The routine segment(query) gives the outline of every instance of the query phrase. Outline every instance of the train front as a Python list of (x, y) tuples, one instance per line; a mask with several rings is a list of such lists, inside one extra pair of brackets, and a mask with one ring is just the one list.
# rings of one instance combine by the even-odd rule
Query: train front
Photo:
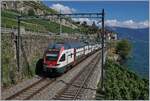
[(62, 57), (61, 54), (63, 52), (64, 48), (62, 44), (58, 44), (60, 45), (56, 45), (52, 47), (50, 47), (48, 48), (44, 55), (43, 67), (43, 71), (51, 74), (57, 73), (55, 74), (62, 73), (65, 71), (61, 69), (63, 68), (59, 67), (62, 65), (59, 63), (59, 59)]

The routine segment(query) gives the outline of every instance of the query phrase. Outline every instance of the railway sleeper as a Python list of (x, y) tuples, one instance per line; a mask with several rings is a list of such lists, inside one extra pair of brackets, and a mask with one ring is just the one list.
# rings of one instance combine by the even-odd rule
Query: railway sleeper
[[(61, 96), (57, 99), (60, 99), (65, 100), (66, 99), (71, 100), (75, 97), (73, 96), (68, 96), (70, 95), (62, 96), (64, 95)], [(78, 96), (77, 99), (80, 99), (82, 97)]]

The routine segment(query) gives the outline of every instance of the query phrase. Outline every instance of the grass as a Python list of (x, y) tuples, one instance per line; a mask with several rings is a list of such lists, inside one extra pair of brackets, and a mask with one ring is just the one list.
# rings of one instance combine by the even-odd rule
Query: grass
[[(35, 24), (24, 22), (22, 20), (21, 25), (22, 26), (24, 26), (26, 30), (34, 31), (37, 32), (37, 31), (41, 32), (45, 32), (47, 30), (41, 25)], [(11, 27), (16, 28), (17, 28), (17, 21), (18, 20), (5, 17), (0, 18), (2, 19), (2, 23), (1, 25), (2, 27), (13, 28)]]
[[(24, 20), (29, 23), (29, 22), (34, 24), (43, 25), (46, 29), (47, 30), (54, 33), (59, 33), (59, 30), (60, 24), (58, 24), (54, 22), (46, 20), (42, 20), (32, 19), (33, 20), (29, 19), (31, 20)], [(71, 33), (75, 31), (73, 29), (62, 25), (62, 32)]]
[[(42, 32), (48, 32), (59, 33), (59, 30), (60, 24), (58, 24), (58, 23), (43, 19), (27, 19), (23, 21), (21, 21), (21, 26), (24, 26), (26, 30), (34, 31), (37, 32), (37, 31)], [(1, 12), (2, 18), (2, 27), (4, 27), (13, 28), (11, 27), (17, 28), (17, 17), (19, 14), (15, 12), (9, 11), (3, 11)], [(72, 28), (68, 27), (62, 25), (62, 33), (73, 33), (77, 31), (73, 29)]]
[(16, 12), (8, 10), (4, 10), (6, 11), (2, 10), (1, 12), (1, 16), (4, 17), (15, 19), (18, 18), (16, 17), (20, 15), (20, 14)]

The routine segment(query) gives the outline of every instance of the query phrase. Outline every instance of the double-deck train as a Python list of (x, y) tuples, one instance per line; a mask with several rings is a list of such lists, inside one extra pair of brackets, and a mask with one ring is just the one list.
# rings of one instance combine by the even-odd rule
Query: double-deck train
[(101, 45), (99, 44), (87, 45), (83, 45), (76, 43), (75, 44), (69, 43), (53, 43), (55, 44), (50, 44), (44, 53), (42, 63), (42, 69), (40, 69), (40, 71), (45, 72), (51, 73), (62, 74), (66, 71), (70, 69), (71, 67), (79, 62), (88, 56), (96, 51), (101, 48)]

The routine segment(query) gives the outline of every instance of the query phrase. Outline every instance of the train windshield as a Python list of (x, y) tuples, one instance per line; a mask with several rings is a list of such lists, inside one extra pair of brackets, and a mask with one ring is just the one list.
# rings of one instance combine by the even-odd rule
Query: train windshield
[(52, 51), (46, 54), (46, 60), (49, 61), (54, 61), (58, 59), (58, 57), (59, 51)]

